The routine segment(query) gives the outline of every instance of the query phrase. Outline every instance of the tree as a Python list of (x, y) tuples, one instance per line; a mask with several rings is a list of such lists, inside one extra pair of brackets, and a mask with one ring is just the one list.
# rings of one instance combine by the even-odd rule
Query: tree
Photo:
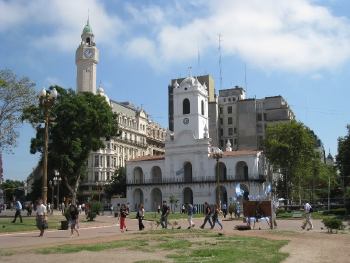
[(12, 180), (7, 179), (7, 180), (0, 185), (1, 189), (4, 191), (5, 201), (8, 203), (14, 201), (15, 198), (23, 199), (24, 195), (24, 184), (22, 181)]
[(279, 189), (279, 194), (286, 199), (290, 199), (292, 197), (290, 194), (290, 189), (293, 188), (294, 192), (297, 191), (299, 196), (299, 201), (301, 198), (301, 187), (307, 176), (310, 172), (311, 163), (317, 156), (315, 152), (316, 141), (310, 130), (301, 123), (293, 120), (293, 121), (268, 126), (264, 143), (265, 154), (272, 165), (281, 171), (282, 177), (279, 179), (277, 189)]
[(17, 77), (12, 71), (8, 70), (0, 70), (0, 150), (10, 151), (12, 147), (16, 146), (16, 140), (18, 136), (17, 130), (18, 126), (21, 122), (21, 116), (23, 109), (29, 106), (34, 104), (36, 99), (34, 86), (36, 85), (26, 77), (19, 79)]
[(123, 167), (119, 167), (121, 168), (117, 169), (112, 177), (112, 182), (108, 185), (106, 186), (105, 191), (106, 194), (108, 198), (110, 198), (114, 195), (120, 195), (124, 197), (126, 196), (126, 169)]
[(338, 138), (338, 154), (336, 157), (336, 163), (338, 168), (340, 172), (340, 176), (343, 177), (343, 186), (344, 188), (348, 186), (349, 186), (350, 180), (350, 125), (347, 125), (347, 128), (348, 132), (346, 136)]
[(173, 214), (174, 212), (174, 205), (175, 207), (177, 206), (177, 202), (180, 201), (175, 197), (177, 196), (172, 195), (169, 197), (169, 201), (171, 205), (171, 210)]
[[(105, 147), (104, 140), (118, 135), (118, 130), (117, 115), (112, 112), (112, 108), (109, 106), (104, 97), (90, 93), (76, 93), (71, 90), (66, 90), (60, 87), (56, 86), (49, 89), (57, 88), (59, 96), (51, 111), (54, 121), (49, 129), (49, 170), (57, 169), (62, 177), (64, 182), (72, 197), (72, 203), (76, 202), (77, 193), (80, 181), (86, 174), (86, 167), (89, 155), (91, 151), (95, 151)], [(36, 138), (32, 138), (31, 145), (31, 153), (43, 152), (43, 128), (40, 124), (42, 121), (42, 112), (40, 107), (33, 106), (27, 108), (23, 116), (23, 120), (28, 120), (37, 130)]]

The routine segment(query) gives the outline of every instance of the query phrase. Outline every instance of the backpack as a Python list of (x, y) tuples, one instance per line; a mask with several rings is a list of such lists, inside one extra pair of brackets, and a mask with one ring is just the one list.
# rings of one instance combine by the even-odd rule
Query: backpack
[(137, 220), (140, 216), (139, 209), (136, 214), (136, 218)]
[(310, 206), (309, 213), (312, 213), (313, 212), (313, 208), (311, 207)]

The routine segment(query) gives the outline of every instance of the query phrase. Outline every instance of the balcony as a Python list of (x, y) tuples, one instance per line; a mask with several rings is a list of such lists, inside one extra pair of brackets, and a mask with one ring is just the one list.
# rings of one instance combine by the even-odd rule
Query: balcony
[[(182, 184), (212, 184), (217, 183), (217, 179), (213, 176), (209, 176), (205, 177), (195, 177), (191, 179), (193, 180), (187, 180), (183, 177), (155, 179), (133, 180), (127, 180), (127, 186), (131, 186), (152, 185), (161, 185)], [(239, 179), (230, 177), (224, 179), (220, 178), (220, 183), (229, 183), (236, 182), (240, 183), (249, 182), (253, 182), (262, 183), (266, 181), (265, 176), (263, 175), (259, 175), (259, 178), (248, 179), (240, 178)], [(250, 178), (252, 177), (254, 176), (250, 176)]]

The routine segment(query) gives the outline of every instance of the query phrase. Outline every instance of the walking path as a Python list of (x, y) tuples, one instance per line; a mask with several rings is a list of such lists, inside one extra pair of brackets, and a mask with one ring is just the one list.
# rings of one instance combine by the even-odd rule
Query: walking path
[[(247, 231), (240, 231), (234, 230), (234, 226), (242, 223), (238, 221), (223, 221), (224, 228), (223, 233), (230, 235), (256, 236), (265, 238), (290, 240), (289, 244), (281, 249), (283, 251), (291, 254), (284, 262), (289, 263), (293, 262), (297, 263), (306, 262), (349, 262), (350, 256), (350, 234), (347, 230), (345, 234), (327, 234), (326, 231), (321, 229), (322, 225), (321, 220), (314, 220), (314, 230), (310, 231), (300, 230), (301, 220), (279, 220), (277, 230), (270, 230), (266, 224), (261, 223), (257, 224), (255, 230)], [(80, 229), (81, 235), (78, 237), (70, 238), (70, 231), (58, 230), (47, 231), (42, 239), (37, 237), (38, 232), (15, 233), (7, 234), (0, 234), (0, 248), (5, 249), (13, 249), (25, 251), (34, 249), (40, 247), (62, 244), (79, 243), (95, 243), (130, 238), (130, 234), (139, 232), (138, 227), (137, 220), (133, 219), (127, 219), (128, 232), (120, 233), (114, 217), (110, 216), (100, 216), (94, 224), (85, 226)], [(100, 262), (113, 259), (113, 253), (109, 251), (101, 252), (78, 252), (83, 257), (75, 257), (74, 262), (93, 262), (92, 259), (100, 259), (96, 262)], [(6, 257), (6, 262), (38, 262), (38, 254), (23, 254)], [(54, 255), (39, 255), (47, 262), (63, 262), (66, 255), (61, 255), (58, 257)], [(125, 250), (125, 259), (123, 258), (123, 263), (132, 262), (137, 259), (137, 252)], [(182, 228), (187, 228), (187, 220), (183, 219), (177, 221)], [(197, 229), (204, 219), (194, 219)], [(145, 222), (146, 230), (150, 228), (150, 222)], [(118, 257), (118, 261), (122, 259)]]

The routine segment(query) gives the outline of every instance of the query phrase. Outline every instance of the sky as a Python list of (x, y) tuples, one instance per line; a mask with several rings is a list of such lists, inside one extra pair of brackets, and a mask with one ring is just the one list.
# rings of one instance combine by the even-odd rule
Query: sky
[[(230, 88), (238, 85), (245, 88), (249, 98), (282, 95), (290, 105), (297, 119), (313, 130), (322, 141), (326, 150), (334, 156), (337, 152), (337, 137), (346, 135), (346, 126), (350, 121), (349, 85), (350, 81), (350, 1), (344, 0), (170, 0), (73, 0), (0, 0), (0, 69), (10, 69), (20, 77), (26, 76), (35, 82), (37, 91), (55, 84), (68, 88), (76, 89), (75, 51), (81, 40), (82, 30), (89, 16), (96, 44), (100, 52), (100, 60), (97, 66), (97, 82), (101, 84), (110, 98), (117, 101), (131, 101), (134, 105), (143, 107), (153, 120), (167, 128), (167, 87), (171, 79), (189, 76), (189, 66), (193, 75), (211, 74), (215, 80), (216, 90)], [(27, 123), (18, 128), (20, 136), (12, 153), (3, 153), (4, 178), (23, 180), (29, 175), (39, 159), (39, 154), (33, 155), (29, 153), (30, 138), (34, 136), (34, 131)], [(219, 35), (221, 36), (222, 80), (220, 85), (219, 48)]]

